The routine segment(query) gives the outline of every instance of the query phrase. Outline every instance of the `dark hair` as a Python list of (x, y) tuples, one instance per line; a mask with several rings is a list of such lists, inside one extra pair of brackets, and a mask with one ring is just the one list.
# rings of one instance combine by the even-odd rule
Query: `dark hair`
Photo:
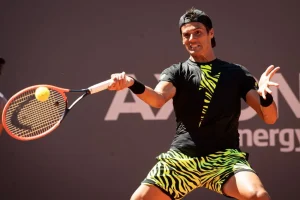
[[(213, 27), (212, 22), (208, 15), (202, 11), (197, 9), (193, 7), (191, 9), (187, 10), (185, 14), (180, 17), (179, 24), (180, 34), (182, 34), (181, 29), (182, 26), (188, 23), (193, 22), (199, 22), (203, 24), (206, 28), (207, 32), (209, 32)], [(216, 46), (216, 42), (214, 36), (211, 40), (211, 44), (213, 48), (214, 47)]]

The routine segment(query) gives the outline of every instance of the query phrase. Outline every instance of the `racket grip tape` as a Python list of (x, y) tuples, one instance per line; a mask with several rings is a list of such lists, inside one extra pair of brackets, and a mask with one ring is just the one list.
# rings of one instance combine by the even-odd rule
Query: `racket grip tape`
[(105, 81), (99, 83), (91, 86), (87, 89), (90, 91), (90, 94), (93, 94), (107, 89), (108, 87), (112, 82), (112, 80), (109, 80)]

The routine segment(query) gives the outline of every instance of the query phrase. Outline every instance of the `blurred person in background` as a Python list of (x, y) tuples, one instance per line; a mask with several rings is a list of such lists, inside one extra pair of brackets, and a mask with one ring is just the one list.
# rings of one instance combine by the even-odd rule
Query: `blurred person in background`
[[(2, 119), (2, 113), (5, 105), (7, 101), (7, 100), (4, 95), (0, 92), (0, 118), (1, 116), (0, 125), (0, 135), (1, 135), (3, 130)], [(2, 70), (5, 63), (5, 59), (1, 57), (0, 58), (0, 75), (2, 75)]]

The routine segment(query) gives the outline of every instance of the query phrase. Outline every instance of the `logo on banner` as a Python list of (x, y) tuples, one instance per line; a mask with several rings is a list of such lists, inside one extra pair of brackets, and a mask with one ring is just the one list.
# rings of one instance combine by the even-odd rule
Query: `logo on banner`
[[(259, 147), (267, 147), (278, 146), (281, 152), (300, 152), (300, 121), (299, 122), (299, 128), (294, 127), (292, 128), (278, 128), (273, 124), (271, 129), (267, 129), (259, 128), (255, 130), (249, 128), (239, 129), (240, 137), (240, 146)], [(118, 121), (120, 114), (140, 114), (143, 120), (168, 120), (173, 111), (172, 99), (169, 101), (155, 114), (150, 106), (145, 103), (136, 96), (131, 93), (127, 88), (116, 93), (108, 110), (105, 117), (105, 121)], [(297, 97), (288, 84), (282, 73), (278, 73), (273, 76), (272, 81), (279, 83), (280, 87), (278, 88), (272, 88), (272, 92), (273, 98), (277, 105), (278, 109), (278, 115), (283, 117), (283, 113), (280, 112), (278, 101), (279, 101), (279, 92), (287, 104), (296, 118), (300, 119), (300, 98)], [(246, 121), (251, 119), (257, 115), (255, 111), (249, 106), (241, 110), (240, 121)], [(127, 102), (126, 99), (129, 94), (133, 97), (133, 102)], [(160, 75), (161, 74), (153, 74), (157, 81)], [(299, 76), (299, 92), (298, 97), (300, 94), (300, 73)], [(132, 73), (131, 76), (135, 77)]]

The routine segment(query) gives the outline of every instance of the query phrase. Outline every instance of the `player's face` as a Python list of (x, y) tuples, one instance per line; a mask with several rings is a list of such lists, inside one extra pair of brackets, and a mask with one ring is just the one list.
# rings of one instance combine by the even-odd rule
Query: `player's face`
[(202, 23), (196, 22), (192, 22), (187, 24), (186, 24), (181, 27), (182, 35), (182, 42), (185, 47), (189, 53), (190, 55), (195, 56), (201, 55), (205, 55), (207, 51), (209, 51), (212, 49), (211, 44), (211, 40), (214, 36), (214, 32), (212, 28), (208, 33), (206, 29), (206, 28)]

